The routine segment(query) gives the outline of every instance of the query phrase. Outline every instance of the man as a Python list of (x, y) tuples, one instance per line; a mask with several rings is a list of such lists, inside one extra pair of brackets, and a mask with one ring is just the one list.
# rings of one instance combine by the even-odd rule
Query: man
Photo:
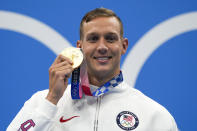
[(126, 52), (128, 45), (128, 40), (123, 37), (123, 26), (119, 17), (111, 10), (103, 8), (98, 8), (87, 13), (83, 18), (80, 25), (80, 39), (77, 43), (77, 47), (82, 49), (84, 56), (84, 60), (86, 63), (86, 68), (90, 86), (83, 90), (84, 95), (83, 95), (82, 99), (77, 100), (73, 100), (70, 95), (71, 86), (67, 86), (68, 82), (68, 79), (73, 71), (72, 65), (72, 61), (61, 55), (58, 56), (52, 65), (49, 70), (49, 90), (40, 91), (33, 95), (31, 99), (26, 102), (21, 110), (9, 126), (7, 130), (10, 131), (14, 130), (31, 131), (75, 131), (79, 130), (86, 131), (119, 131), (123, 130), (146, 131), (177, 131), (176, 123), (171, 115), (166, 109), (143, 94), (139, 91), (131, 87), (124, 82), (122, 78), (123, 77), (120, 68), (120, 60), (122, 55)]

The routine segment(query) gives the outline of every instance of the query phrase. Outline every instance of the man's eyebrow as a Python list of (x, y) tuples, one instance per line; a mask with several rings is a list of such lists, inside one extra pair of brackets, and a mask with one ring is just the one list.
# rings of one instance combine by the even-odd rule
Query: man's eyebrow
[[(108, 32), (103, 34), (105, 35), (103, 36), (110, 35), (114, 35), (118, 36), (118, 34), (114, 32)], [(90, 37), (88, 36), (100, 35), (99, 33), (95, 32), (90, 32), (92, 33), (88, 33), (87, 36)]]
[(87, 34), (87, 36), (98, 35), (99, 35), (99, 34), (95, 32), (90, 32), (92, 33)]
[(109, 32), (104, 35), (119, 35), (117, 33), (113, 32)]

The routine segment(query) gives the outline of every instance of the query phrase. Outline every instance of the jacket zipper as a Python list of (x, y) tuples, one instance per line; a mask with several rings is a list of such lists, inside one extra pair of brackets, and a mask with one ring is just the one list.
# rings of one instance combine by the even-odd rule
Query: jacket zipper
[(100, 108), (101, 100), (102, 96), (99, 96), (97, 99), (96, 106), (96, 110), (94, 124), (94, 131), (98, 131), (98, 120)]

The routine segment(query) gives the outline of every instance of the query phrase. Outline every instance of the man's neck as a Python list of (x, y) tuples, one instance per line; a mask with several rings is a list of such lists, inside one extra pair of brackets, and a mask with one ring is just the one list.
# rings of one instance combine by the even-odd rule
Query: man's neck
[(90, 83), (91, 84), (99, 87), (103, 85), (114, 77), (118, 75), (120, 72), (116, 72), (118, 73), (109, 74), (101, 75), (100, 76), (96, 74), (95, 75), (91, 74), (88, 73), (89, 84)]

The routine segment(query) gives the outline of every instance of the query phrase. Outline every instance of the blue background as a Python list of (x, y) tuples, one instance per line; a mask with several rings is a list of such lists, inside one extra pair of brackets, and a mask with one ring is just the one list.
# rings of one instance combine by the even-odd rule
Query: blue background
[[(194, 11), (197, 11), (197, 0), (167, 0), (163, 1), (153, 0), (88, 0), (81, 1), (77, 0), (68, 1), (64, 0), (55, 1), (43, 0), (22, 0), (18, 1), (8, 0), (0, 0), (0, 10), (15, 12), (28, 16), (40, 21), (53, 28), (75, 46), (76, 42), (79, 38), (79, 24), (81, 19), (86, 12), (98, 7), (103, 7), (112, 9), (119, 15), (123, 22), (125, 35), (129, 40), (129, 48), (127, 54), (123, 58), (123, 62), (134, 45), (145, 33), (158, 24), (174, 16)], [(196, 59), (197, 55), (197, 31), (191, 31), (177, 36), (167, 41), (154, 52), (145, 63), (142, 68), (136, 82), (135, 87), (167, 108), (174, 117), (180, 130), (183, 131), (192, 131), (196, 130), (197, 106), (196, 102), (197, 96), (196, 80), (197, 76), (197, 63)], [(0, 67), (1, 71), (0, 80), (0, 98), (1, 102), (0, 115), (0, 130), (4, 131), (11, 121), (23, 105), (24, 102), (31, 97), (31, 95), (37, 91), (49, 88), (48, 87), (48, 70), (57, 55), (38, 41), (23, 34), (11, 31), (0, 29)]]

